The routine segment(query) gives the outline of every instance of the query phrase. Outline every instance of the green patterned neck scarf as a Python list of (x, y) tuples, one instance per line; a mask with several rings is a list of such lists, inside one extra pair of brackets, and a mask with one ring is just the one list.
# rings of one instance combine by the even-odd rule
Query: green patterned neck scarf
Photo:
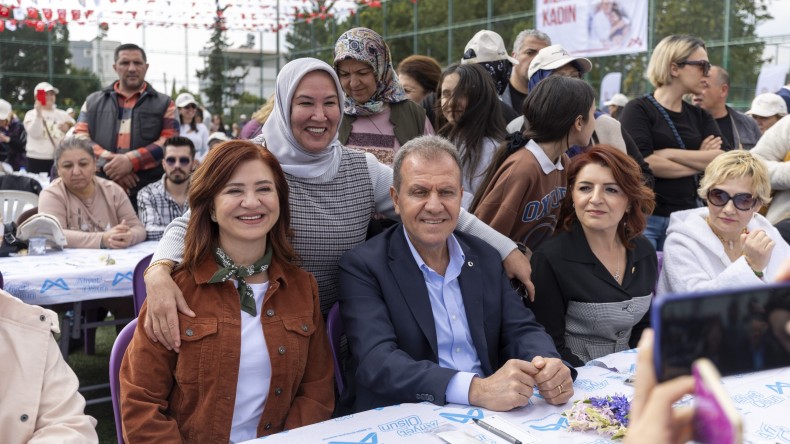
[(252, 275), (265, 271), (269, 268), (273, 253), (271, 245), (268, 245), (264, 256), (256, 262), (250, 266), (237, 266), (233, 262), (221, 247), (217, 247), (215, 253), (215, 260), (221, 268), (214, 274), (208, 282), (213, 283), (224, 282), (234, 277), (238, 282), (238, 291), (240, 296), (241, 310), (253, 316), (257, 316), (257, 311), (255, 301), (252, 289), (246, 283), (245, 278)]

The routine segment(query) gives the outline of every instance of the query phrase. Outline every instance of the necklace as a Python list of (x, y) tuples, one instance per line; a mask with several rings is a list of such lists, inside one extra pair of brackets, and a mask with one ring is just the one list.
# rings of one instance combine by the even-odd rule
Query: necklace
[(621, 262), (620, 259), (618, 259), (617, 268), (616, 268), (614, 273), (612, 273), (614, 279), (619, 283), (621, 279), (620, 270), (621, 266)]
[[(709, 217), (707, 216), (706, 221), (714, 235), (720, 240), (724, 247), (730, 250), (735, 250), (735, 245), (733, 240), (729, 240), (725, 239), (720, 235), (716, 232), (710, 221)], [(745, 226), (740, 233), (744, 234), (748, 233), (748, 232)]]

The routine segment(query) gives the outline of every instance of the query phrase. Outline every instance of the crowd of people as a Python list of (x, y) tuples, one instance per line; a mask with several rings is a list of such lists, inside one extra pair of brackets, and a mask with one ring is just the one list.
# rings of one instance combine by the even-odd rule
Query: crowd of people
[[(339, 35), (331, 64), (312, 58), (293, 59), (278, 72), (275, 94), (230, 137), (220, 114), (209, 115), (189, 92), (172, 99), (144, 81), (148, 63), (143, 48), (125, 43), (114, 51), (118, 81), (88, 96), (76, 120), (55, 107), (58, 89), (45, 82), (35, 86), (41, 97), (20, 123), (9, 103), (0, 99), (0, 159), (14, 168), (52, 175), (51, 184), (40, 193), (38, 210), (59, 220), (69, 248), (123, 249), (145, 240), (159, 241), (145, 276), (147, 298), (121, 368), (121, 416), (125, 441), (168, 440), (238, 442), (330, 419), (332, 415), (418, 401), (466, 404), (501, 412), (527, 405), (537, 392), (548, 404), (561, 405), (573, 397), (576, 368), (594, 359), (641, 345), (632, 434), (656, 443), (673, 418), (669, 405), (692, 388), (686, 378), (656, 386), (650, 357), (650, 302), (666, 294), (762, 285), (786, 278), (790, 249), (790, 116), (782, 94), (760, 94), (744, 115), (727, 105), (731, 74), (710, 62), (704, 41), (689, 35), (668, 35), (654, 48), (646, 72), (654, 91), (630, 100), (620, 93), (601, 105), (584, 75), (594, 69), (591, 60), (570, 54), (538, 30), (520, 32), (510, 53), (500, 35), (484, 29), (471, 39), (458, 63), (444, 68), (430, 56), (412, 55), (395, 66), (385, 39), (371, 28), (354, 28)], [(0, 413), (0, 436), (24, 443), (43, 429), (95, 443), (92, 418), (81, 415), (75, 377), (48, 344), (38, 348), (39, 358), (59, 368), (59, 380), (25, 380), (43, 387), (60, 384), (38, 411), (46, 420), (28, 422), (23, 433)], [(346, 329), (340, 360), (345, 390), (338, 394), (324, 319), (336, 303)], [(42, 317), (36, 334), (50, 334), (52, 312), (9, 302), (14, 298), (0, 292), (0, 303), (24, 318)], [(132, 311), (130, 300), (106, 301), (116, 315)], [(54, 403), (65, 406), (52, 412), (42, 407)], [(657, 251), (664, 251), (659, 274)]]

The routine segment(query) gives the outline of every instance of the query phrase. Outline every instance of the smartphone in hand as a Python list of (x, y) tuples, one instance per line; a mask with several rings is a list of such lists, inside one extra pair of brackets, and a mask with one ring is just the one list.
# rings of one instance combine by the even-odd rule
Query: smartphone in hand
[(41, 89), (37, 90), (36, 91), (36, 100), (42, 105), (46, 105), (46, 101), (47, 101), (46, 97), (47, 93), (45, 90)]
[(682, 375), (691, 374), (692, 362), (703, 357), (709, 359), (723, 376), (760, 371), (790, 366), (790, 338), (785, 325), (790, 313), (790, 284), (784, 283), (755, 287), (663, 296), (656, 299), (651, 308), (651, 323), (655, 333), (654, 361), (658, 380), (663, 381)]
[(692, 366), (692, 371), (695, 381), (694, 399), (695, 405), (693, 425), (694, 423), (695, 440), (704, 444), (738, 444), (742, 443), (743, 428), (742, 419), (730, 397), (725, 391), (720, 380), (721, 376), (711, 361), (704, 357), (695, 361)]

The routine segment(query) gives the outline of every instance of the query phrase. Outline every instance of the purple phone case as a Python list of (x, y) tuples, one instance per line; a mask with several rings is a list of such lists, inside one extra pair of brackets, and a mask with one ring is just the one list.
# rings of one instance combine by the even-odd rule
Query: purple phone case
[(740, 442), (736, 429), (730, 420), (714, 394), (706, 384), (698, 368), (694, 365), (692, 372), (695, 379), (695, 388), (694, 397), (695, 407), (694, 418), (695, 440), (702, 443), (721, 444), (727, 444)]

